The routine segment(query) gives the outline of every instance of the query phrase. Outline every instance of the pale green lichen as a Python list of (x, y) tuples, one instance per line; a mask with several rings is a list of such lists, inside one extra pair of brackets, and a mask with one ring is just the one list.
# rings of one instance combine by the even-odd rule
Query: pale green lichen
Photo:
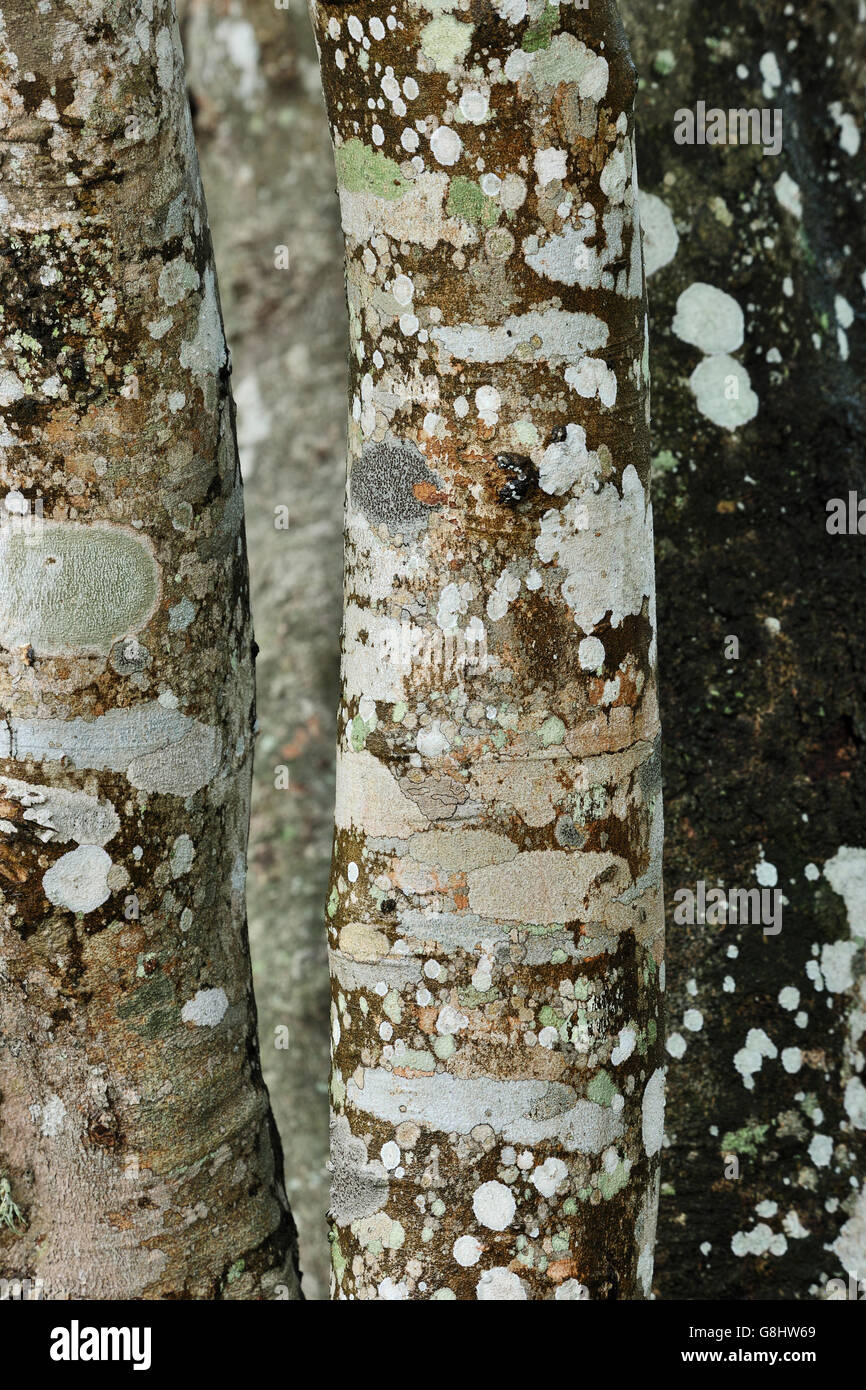
[(566, 730), (563, 721), (556, 716), (551, 716), (543, 724), (540, 731), (540, 737), (544, 747), (557, 745), (563, 742)]
[(12, 1198), (10, 1181), (4, 1176), (0, 1181), (0, 1224), (13, 1229), (17, 1223), (24, 1224), (23, 1217), (20, 1209)]
[(545, 9), (537, 20), (529, 26), (525, 34), (521, 45), (524, 51), (533, 52), (548, 48), (551, 42), (553, 32), (559, 17), (559, 3), (548, 3)]
[(596, 1103), (605, 1107), (610, 1107), (616, 1092), (616, 1088), (610, 1077), (604, 1070), (600, 1070), (593, 1078), (587, 1088), (587, 1097)]
[(612, 1173), (603, 1173), (598, 1179), (598, 1188), (605, 1200), (609, 1200), (626, 1186), (629, 1178), (630, 1167), (624, 1162), (620, 1161)]
[(361, 140), (352, 138), (334, 152), (339, 186), (347, 193), (366, 193), (391, 201), (397, 200), (403, 196), (409, 186), (395, 161), (363, 144)]
[(498, 219), (500, 210), (496, 203), (485, 195), (478, 183), (468, 178), (456, 176), (451, 180), (446, 210), (450, 216), (458, 217), (467, 222), (480, 224), (486, 228), (493, 226)]
[(32, 533), (8, 529), (0, 540), (0, 643), (8, 648), (30, 644), (38, 654), (54, 655), (80, 651), (108, 652), (115, 641), (144, 627), (154, 611), (159, 591), (157, 564), (145, 540), (119, 527), (46, 522)]
[(472, 40), (473, 26), (459, 21), (449, 14), (442, 14), (428, 23), (422, 30), (420, 35), (422, 52), (434, 63), (438, 71), (447, 71), (466, 57)]
[(769, 1124), (754, 1124), (745, 1126), (739, 1130), (725, 1133), (722, 1138), (720, 1147), (723, 1153), (729, 1153), (740, 1154), (751, 1157), (755, 1157), (759, 1146), (763, 1144), (769, 1131)]

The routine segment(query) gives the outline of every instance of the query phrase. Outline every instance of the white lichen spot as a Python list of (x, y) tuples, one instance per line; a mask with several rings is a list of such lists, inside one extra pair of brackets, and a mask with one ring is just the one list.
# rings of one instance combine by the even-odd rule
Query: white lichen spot
[(609, 408), (613, 407), (616, 402), (618, 385), (615, 373), (603, 360), (583, 357), (577, 366), (568, 367), (565, 372), (565, 380), (582, 398), (591, 399), (597, 396), (601, 403)]
[(170, 91), (174, 80), (174, 46), (172, 32), (166, 27), (162, 27), (156, 37), (155, 48), (157, 63), (157, 79), (160, 86), (166, 92)]
[(844, 1095), (844, 1106), (849, 1119), (855, 1128), (862, 1130), (866, 1129), (866, 1089), (860, 1077), (856, 1076), (849, 1079), (846, 1085)]
[(393, 1171), (400, 1165), (401, 1159), (401, 1151), (398, 1145), (393, 1141), (389, 1141), (382, 1145), (380, 1152), (380, 1156), (382, 1164), (386, 1171)]
[(567, 150), (550, 147), (549, 148), (537, 150), (534, 157), (534, 168), (539, 184), (543, 186), (556, 180), (564, 181), (567, 173)]
[(775, 55), (771, 50), (763, 54), (759, 62), (759, 66), (763, 82), (763, 94), (768, 100), (772, 99), (778, 89), (782, 84), (782, 77), (778, 61)]
[(492, 1230), (501, 1231), (507, 1229), (514, 1217), (516, 1210), (516, 1204), (513, 1194), (505, 1184), (497, 1181), (488, 1181), (477, 1188), (473, 1196), (473, 1211), (480, 1224)]
[(173, 306), (180, 302), (190, 293), (198, 289), (200, 282), (199, 274), (193, 265), (188, 262), (184, 256), (178, 256), (165, 264), (160, 273), (158, 281), (158, 288), (160, 296), (167, 305)]
[(447, 166), (453, 166), (459, 160), (462, 150), (462, 141), (457, 132), (448, 126), (440, 125), (434, 132), (430, 139), (431, 151), (438, 163)]
[(488, 426), (495, 426), (498, 420), (499, 412), (501, 408), (501, 397), (499, 391), (491, 385), (486, 385), (478, 388), (475, 393), (475, 402), (476, 408), (484, 424)]
[(181, 365), (192, 372), (194, 376), (201, 378), (217, 375), (226, 363), (227, 354), (216, 291), (213, 267), (209, 266), (205, 269), (203, 294), (199, 307), (197, 330), (194, 339), (182, 342), (180, 352)]
[(802, 219), (803, 211), (802, 193), (799, 185), (785, 170), (773, 186), (779, 204), (792, 215), (798, 219)]
[(195, 847), (189, 835), (183, 834), (175, 839), (170, 856), (170, 866), (173, 879), (182, 876), (189, 872), (195, 856)]
[(620, 1030), (617, 1046), (612, 1051), (610, 1060), (612, 1065), (617, 1066), (631, 1056), (636, 1045), (637, 1037), (634, 1028), (625, 1027)]
[(744, 343), (744, 315), (737, 301), (723, 291), (703, 282), (695, 282), (679, 296), (672, 328), (675, 335), (709, 355), (730, 353), (739, 349)]
[(527, 1301), (528, 1297), (525, 1287), (517, 1274), (504, 1267), (495, 1267), (483, 1273), (476, 1287), (476, 1298), (480, 1301)]
[(113, 863), (105, 850), (96, 845), (83, 845), (61, 856), (42, 877), (42, 884), (46, 897), (54, 905), (76, 913), (88, 913), (97, 909), (109, 898), (111, 890), (107, 879)]
[(833, 1152), (833, 1142), (831, 1136), (816, 1134), (813, 1138), (808, 1149), (809, 1157), (816, 1167), (828, 1167), (831, 1161)]
[(575, 624), (587, 634), (609, 614), (611, 625), (617, 628), (625, 615), (640, 613), (645, 599), (654, 594), (652, 511), (635, 467), (630, 463), (622, 475), (621, 492), (610, 482), (598, 491), (581, 491), (560, 510), (550, 510), (543, 515), (535, 548), (543, 563), (557, 562), (567, 573), (560, 592), (573, 611)]
[(476, 1265), (483, 1251), (483, 1246), (474, 1236), (466, 1235), (456, 1239), (453, 1248), (453, 1255), (456, 1262), (464, 1268)]
[(581, 670), (596, 671), (603, 665), (605, 658), (605, 651), (603, 643), (597, 637), (592, 636), (581, 639), (578, 649), (578, 659)]
[(839, 144), (843, 151), (851, 157), (856, 156), (859, 152), (861, 141), (860, 130), (854, 117), (850, 114), (845, 112), (841, 102), (835, 101), (830, 104), (828, 109), (831, 116), (839, 128)]
[(43, 1136), (51, 1138), (56, 1137), (61, 1131), (67, 1114), (66, 1107), (62, 1099), (56, 1094), (51, 1094), (42, 1106), (33, 1106), (40, 1120), (40, 1131)]
[(518, 597), (521, 587), (521, 580), (506, 570), (497, 578), (494, 588), (487, 601), (486, 608), (487, 615), (491, 621), (498, 621), (505, 616), (511, 603)]
[(416, 747), (421, 756), (436, 758), (451, 747), (450, 741), (441, 728), (440, 721), (436, 720), (432, 724), (421, 729), (416, 737)]
[(554, 1301), (590, 1301), (590, 1295), (588, 1287), (575, 1279), (569, 1279), (559, 1285), (554, 1296)]
[(486, 120), (489, 110), (489, 99), (485, 92), (476, 88), (465, 88), (462, 94), (459, 105), (461, 113), (467, 121), (476, 124), (481, 124)]
[(759, 1257), (768, 1254), (781, 1257), (787, 1250), (787, 1241), (785, 1235), (779, 1232), (774, 1233), (771, 1227), (762, 1221), (749, 1232), (737, 1231), (731, 1239), (732, 1253), (741, 1258), (751, 1255)]
[(677, 254), (679, 238), (672, 214), (662, 199), (655, 195), (641, 190), (639, 194), (639, 211), (643, 242), (644, 262), (647, 279), (672, 261)]
[(756, 879), (761, 886), (769, 888), (775, 887), (778, 881), (778, 872), (775, 866), (767, 860), (762, 858), (755, 867), (754, 871)]
[(778, 1049), (764, 1030), (752, 1028), (748, 1031), (745, 1044), (734, 1056), (734, 1066), (741, 1076), (747, 1089), (754, 1089), (754, 1075), (761, 1070), (764, 1059), (774, 1059), (778, 1057)]
[(738, 362), (728, 355), (713, 355), (705, 358), (695, 369), (689, 381), (690, 388), (695, 396), (698, 409), (709, 420), (720, 427), (732, 432), (756, 417), (759, 405), (758, 397), (752, 389), (748, 371)]
[(221, 1022), (227, 1011), (229, 1003), (225, 990), (219, 987), (197, 991), (193, 998), (184, 1004), (181, 1013), (182, 1021), (198, 1026), (215, 1027)]
[(560, 1185), (568, 1176), (568, 1169), (563, 1161), (554, 1157), (549, 1157), (533, 1171), (530, 1178), (531, 1182), (542, 1196), (549, 1198), (553, 1196)]
[(665, 1098), (665, 1073), (663, 1068), (657, 1068), (648, 1081), (644, 1091), (642, 1102), (642, 1136), (647, 1155), (651, 1157), (660, 1151), (663, 1139)]

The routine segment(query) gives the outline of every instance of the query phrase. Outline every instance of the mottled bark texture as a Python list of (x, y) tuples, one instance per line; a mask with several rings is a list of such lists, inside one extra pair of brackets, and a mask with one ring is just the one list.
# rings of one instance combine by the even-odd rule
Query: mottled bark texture
[[(324, 1221), (327, 1205), (329, 980), (321, 911), (329, 876), (334, 802), (334, 752), (339, 673), (339, 629), (342, 592), (342, 498), (345, 481), (346, 318), (342, 248), (331, 151), (309, 18), (303, 3), (278, 11), (271, 0), (188, 0), (179, 11), (197, 145), (208, 206), (227, 334), (231, 347), (256, 637), (257, 711), (261, 728), (256, 744), (247, 891), (250, 940), (263, 1070), (286, 1153), (286, 1186), (298, 1229), (306, 1299), (327, 1298), (330, 1261)], [(290, 508), (290, 529), (275, 525), (276, 506)], [(276, 253), (288, 246), (289, 269), (275, 266)]]
[[(642, 79), (638, 110), (654, 380), (653, 423), (662, 705), (665, 751), (669, 1022), (669, 1143), (663, 1167), (656, 1287), (659, 1297), (793, 1299), (838, 1296), (851, 1274), (866, 1279), (866, 1108), (864, 1030), (866, 1023), (866, 675), (862, 535), (828, 535), (826, 503), (854, 489), (866, 497), (866, 413), (864, 403), (866, 32), (858, 3), (672, 0), (665, 7), (624, 0), (623, 9)], [(779, 108), (784, 114), (784, 149), (774, 158), (755, 146), (676, 145), (674, 114), (702, 100), (711, 108)], [(761, 924), (677, 925), (672, 894), (701, 881), (726, 888), (775, 885), (786, 895), (780, 933), (766, 936)]]
[(0, 1170), (22, 1215), (0, 1232), (0, 1275), (41, 1277), (48, 1299), (298, 1297), (293, 1229), (283, 1190), (280, 1153), (258, 1064), (244, 912), (245, 849), (253, 730), (253, 685), (241, 490), (234, 438), (229, 372), (173, 7), (165, 2), (99, 4), (76, 0), (43, 9), (13, 0), (2, 11), (2, 322), (0, 467), (6, 496), (0, 531), (0, 898), (2, 1021), (0, 1040)]
[(655, 657), (645, 304), (633, 142), (635, 74), (614, 5), (598, 0), (587, 10), (473, 0), (446, 7), (423, 0), (383, 8), (312, 7), (334, 144), (347, 260), (351, 361), (345, 608), (335, 844), (328, 915), (333, 987), (332, 1247), (337, 1298), (490, 1300), (640, 1298), (650, 1290), (663, 1101), (661, 823)]

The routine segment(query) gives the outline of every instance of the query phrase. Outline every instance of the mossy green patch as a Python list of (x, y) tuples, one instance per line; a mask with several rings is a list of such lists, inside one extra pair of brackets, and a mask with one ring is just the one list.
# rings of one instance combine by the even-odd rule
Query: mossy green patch
[(604, 1199), (609, 1200), (626, 1186), (629, 1176), (629, 1168), (622, 1160), (611, 1173), (604, 1173), (599, 1177), (598, 1187)]
[(540, 737), (544, 747), (562, 744), (565, 734), (565, 726), (562, 720), (556, 716), (550, 716), (544, 723), (540, 730)]
[(396, 201), (404, 195), (409, 185), (395, 161), (365, 145), (360, 139), (353, 137), (336, 151), (335, 158), (339, 186), (349, 193), (367, 193), (391, 201)]
[(500, 210), (497, 204), (485, 195), (477, 182), (461, 176), (455, 176), (451, 181), (446, 208), (447, 213), (464, 221), (488, 228), (495, 224), (498, 219)]
[(549, 47), (554, 29), (559, 18), (559, 3), (549, 3), (538, 19), (527, 28), (522, 41), (522, 49), (527, 52), (534, 52)]
[(441, 14), (432, 20), (422, 29), (420, 37), (422, 51), (434, 64), (438, 71), (447, 71), (464, 60), (470, 48), (473, 32), (473, 25), (458, 21), (451, 14)]
[(768, 1124), (754, 1124), (745, 1126), (737, 1131), (728, 1132), (722, 1136), (721, 1149), (723, 1153), (730, 1153), (741, 1154), (752, 1157), (756, 1156), (758, 1148), (765, 1140), (770, 1127)]
[(616, 1092), (616, 1088), (611, 1078), (605, 1071), (601, 1069), (587, 1086), (587, 1095), (589, 1099), (602, 1106), (609, 1107)]
[(339, 1238), (336, 1231), (332, 1230), (329, 1233), (329, 1240), (331, 1244), (331, 1260), (337, 1282), (341, 1281), (345, 1270), (347, 1262), (344, 1256), (339, 1242)]

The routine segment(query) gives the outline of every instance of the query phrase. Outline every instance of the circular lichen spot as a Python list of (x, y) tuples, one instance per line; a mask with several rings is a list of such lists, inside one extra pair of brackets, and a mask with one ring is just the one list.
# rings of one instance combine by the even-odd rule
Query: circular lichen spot
[(392, 533), (413, 532), (426, 523), (431, 511), (441, 501), (440, 480), (429, 468), (420, 450), (410, 442), (385, 441), (365, 446), (360, 457), (353, 462), (350, 475), (350, 497), (352, 505), (373, 525), (385, 524)]
[(0, 644), (9, 649), (29, 644), (38, 656), (84, 653), (107, 654), (118, 639), (141, 629), (151, 618), (159, 595), (158, 568), (146, 540), (122, 528), (108, 525), (44, 522), (36, 529), (0, 528)]

